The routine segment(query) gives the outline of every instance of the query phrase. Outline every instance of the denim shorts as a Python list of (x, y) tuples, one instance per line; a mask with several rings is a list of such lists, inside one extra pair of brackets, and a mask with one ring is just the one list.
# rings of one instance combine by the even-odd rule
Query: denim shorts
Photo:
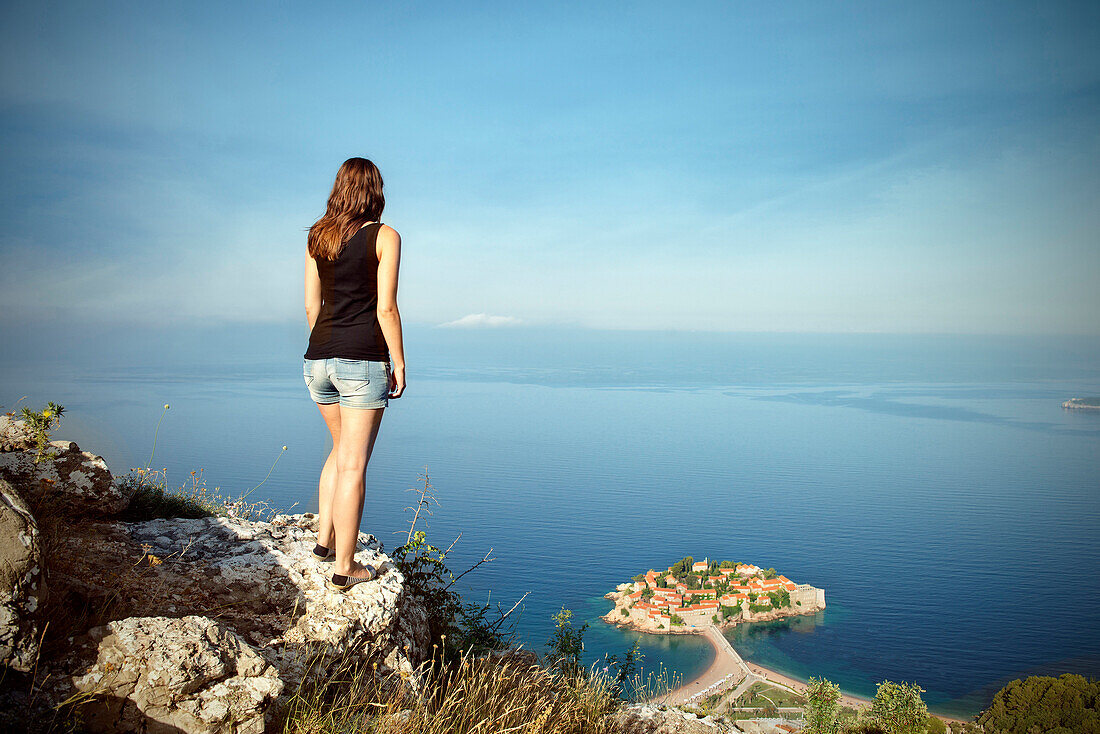
[(332, 404), (338, 402), (342, 407), (376, 409), (387, 407), (390, 388), (390, 367), (388, 362), (337, 358), (322, 359), (304, 359), (304, 380), (312, 398), (317, 404)]

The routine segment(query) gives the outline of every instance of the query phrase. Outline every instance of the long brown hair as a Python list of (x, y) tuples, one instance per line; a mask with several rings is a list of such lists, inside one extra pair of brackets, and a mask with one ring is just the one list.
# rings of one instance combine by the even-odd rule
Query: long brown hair
[(325, 214), (310, 227), (307, 240), (308, 253), (313, 257), (335, 260), (347, 240), (366, 223), (378, 220), (384, 208), (383, 183), (382, 176), (373, 162), (363, 158), (353, 157), (345, 161), (338, 171)]

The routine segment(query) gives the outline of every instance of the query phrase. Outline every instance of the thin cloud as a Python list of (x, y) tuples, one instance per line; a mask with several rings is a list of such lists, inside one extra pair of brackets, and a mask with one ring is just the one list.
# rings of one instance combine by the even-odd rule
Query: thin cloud
[(521, 320), (515, 317), (509, 316), (494, 315), (483, 313), (469, 314), (456, 320), (437, 325), (443, 328), (470, 328), (511, 326), (520, 324)]

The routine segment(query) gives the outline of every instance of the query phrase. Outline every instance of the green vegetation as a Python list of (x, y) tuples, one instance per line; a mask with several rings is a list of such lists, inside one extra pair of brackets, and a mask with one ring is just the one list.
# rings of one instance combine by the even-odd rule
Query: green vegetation
[(840, 727), (838, 720), (841, 707), (840, 703), (841, 695), (839, 686), (827, 680), (811, 677), (808, 682), (804, 712), (806, 724), (803, 730), (804, 734), (838, 734)]
[(883, 681), (879, 685), (867, 716), (867, 722), (885, 734), (926, 734), (929, 714), (920, 694), (925, 690), (914, 684)]
[(870, 707), (855, 711), (841, 706), (841, 693), (837, 685), (825, 679), (809, 678), (806, 703), (803, 710), (806, 723), (804, 734), (944, 734), (947, 729), (941, 720), (930, 715), (920, 695), (924, 691), (917, 684), (881, 682)]
[(762, 574), (764, 579), (772, 579), (777, 577), (777, 572), (775, 568), (770, 568), (763, 570)]
[[(751, 708), (773, 710), (790, 707), (797, 708), (805, 705), (806, 701), (804, 697), (781, 688), (778, 688), (762, 682), (757, 682), (731, 703), (734, 708)], [(759, 716), (762, 712), (749, 712), (749, 716)]]
[(283, 446), (262, 481), (233, 500), (221, 494), (217, 486), (211, 491), (207, 486), (201, 470), (191, 471), (184, 483), (177, 489), (169, 489), (166, 469), (151, 469), (161, 423), (170, 406), (165, 404), (155, 432), (151, 454), (145, 468), (131, 468), (129, 473), (117, 477), (116, 481), (133, 496), (121, 518), (126, 521), (136, 522), (162, 518), (198, 518), (219, 516), (263, 520), (277, 513), (264, 501), (246, 502), (247, 497), (268, 479), (287, 447)]
[(627, 609), (625, 608), (620, 609), (622, 616), (629, 616), (629, 613)]
[(670, 572), (672, 575), (678, 578), (691, 572), (691, 568), (695, 560), (691, 556), (687, 556), (672, 565)]
[(133, 468), (129, 473), (118, 478), (119, 484), (124, 487), (124, 491), (132, 494), (132, 499), (123, 514), (123, 520), (137, 522), (160, 518), (200, 518), (224, 515), (224, 498), (208, 491), (200, 473), (192, 472), (189, 478), (191, 485), (189, 490), (186, 485), (174, 490), (168, 488), (166, 469), (156, 470)]
[(675, 626), (678, 625), (684, 625), (683, 619), (679, 615), (673, 614), (670, 617), (670, 624)]
[(781, 589), (780, 591), (774, 592), (770, 592), (768, 595), (772, 603), (772, 607), (776, 609), (790, 607), (790, 596), (789, 591), (785, 589)]
[(39, 464), (41, 460), (56, 458), (57, 452), (47, 450), (50, 440), (50, 431), (59, 424), (65, 410), (63, 406), (50, 402), (42, 411), (33, 411), (26, 407), (21, 408), (21, 417), (34, 436), (35, 464)]
[(720, 608), (723, 621), (731, 617), (739, 615), (741, 611), (739, 607), (733, 607), (722, 605)]
[(580, 664), (580, 658), (583, 651), (583, 635), (589, 624), (585, 623), (579, 628), (575, 629), (572, 625), (573, 612), (563, 607), (561, 611), (552, 616), (556, 623), (554, 634), (547, 642), (548, 651), (546, 658), (551, 669), (556, 669), (568, 676), (578, 676), (583, 669)]
[(1030, 734), (1033, 730), (1049, 734), (1100, 734), (1100, 681), (1073, 674), (1064, 674), (1058, 677), (1034, 676), (1008, 683), (995, 695), (989, 708), (978, 717), (978, 724), (990, 731), (1007, 734)]

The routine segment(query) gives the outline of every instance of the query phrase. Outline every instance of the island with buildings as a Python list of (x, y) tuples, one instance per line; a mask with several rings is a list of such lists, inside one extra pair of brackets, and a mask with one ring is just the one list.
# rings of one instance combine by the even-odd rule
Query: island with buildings
[[(657, 634), (700, 634), (713, 647), (714, 657), (707, 669), (692, 680), (654, 697), (650, 702), (676, 705), (695, 702), (705, 697), (714, 697), (714, 710), (740, 705), (741, 698), (762, 686), (774, 697), (778, 691), (800, 697), (805, 693), (806, 683), (744, 660), (726, 639), (723, 630), (741, 623), (769, 621), (797, 615), (812, 614), (825, 608), (825, 589), (797, 583), (771, 568), (765, 569), (755, 565), (705, 559), (697, 562), (689, 555), (661, 572), (651, 569), (618, 586), (605, 596), (614, 602), (614, 608), (601, 618), (607, 622), (639, 631)], [(845, 705), (856, 705), (867, 701), (845, 694), (842, 699)]]
[(825, 590), (806, 584), (798, 584), (771, 568), (766, 569), (750, 564), (708, 560), (696, 561), (690, 555), (661, 572), (651, 569), (605, 595), (616, 606), (601, 618), (610, 623), (655, 634), (700, 633), (712, 625), (724, 630), (744, 622), (762, 622), (790, 616), (815, 613), (825, 608)]

